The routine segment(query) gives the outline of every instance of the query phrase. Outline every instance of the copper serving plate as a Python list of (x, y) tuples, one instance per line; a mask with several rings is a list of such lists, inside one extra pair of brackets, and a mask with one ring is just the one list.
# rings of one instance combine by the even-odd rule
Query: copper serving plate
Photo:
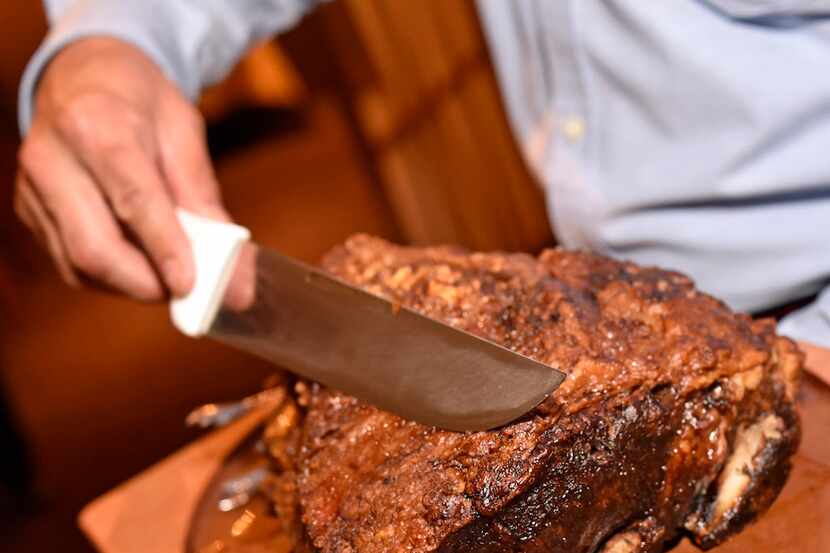
[[(224, 429), (213, 432), (93, 502), (80, 514), (80, 525), (102, 553), (290, 553), (293, 541), (285, 523), (272, 515), (265, 499), (256, 499), (244, 508), (228, 513), (221, 513), (217, 507), (221, 483), (248, 470), (262, 460), (254, 449), (251, 436), (266, 414), (259, 411)], [(830, 549), (830, 400), (830, 388), (813, 376), (805, 375), (799, 401), (804, 429), (803, 442), (794, 460), (794, 469), (781, 495), (768, 513), (743, 532), (715, 550), (719, 553), (827, 553)], [(672, 553), (691, 553), (699, 550), (684, 540), (672, 549)]]
[(185, 551), (190, 553), (290, 553), (294, 549), (295, 535), (291, 531), (291, 521), (284, 521), (273, 515), (273, 510), (268, 500), (262, 496), (254, 497), (247, 505), (230, 512), (223, 512), (217, 508), (222, 495), (222, 488), (224, 483), (263, 465), (264, 456), (255, 449), (256, 434), (243, 442), (228, 458), (209, 484), (194, 513), (192, 524), (188, 532)]

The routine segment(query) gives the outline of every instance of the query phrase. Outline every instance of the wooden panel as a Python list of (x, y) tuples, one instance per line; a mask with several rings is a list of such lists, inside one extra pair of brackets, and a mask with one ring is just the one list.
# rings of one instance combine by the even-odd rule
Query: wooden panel
[(479, 142), (482, 149), (481, 160), (487, 160), (490, 178), (498, 178), (500, 183), (509, 191), (509, 198), (504, 201), (514, 210), (512, 221), (520, 230), (520, 249), (537, 250), (554, 242), (545, 204), (544, 193), (539, 183), (531, 176), (514, 140), (502, 110), (501, 101), (494, 75), (491, 71), (480, 71), (473, 76), (462, 98), (468, 118), (476, 122), (480, 127), (479, 132), (487, 133), (487, 129), (494, 129), (486, 135), (487, 139)]
[(356, 120), (379, 169), (382, 184), (405, 239), (418, 244), (453, 242), (477, 249), (536, 250), (553, 242), (541, 191), (526, 168), (507, 123), (472, 2), (462, 0), (423, 2), (395, 2), (391, 0), (351, 0), (328, 12), (326, 27), (352, 98)]
[(307, 96), (307, 91), (291, 62), (285, 55), (277, 43), (270, 41), (262, 43), (249, 52), (226, 79), (205, 91), (199, 102), (200, 108), (209, 122), (217, 121), (237, 109), (247, 107), (261, 107), (278, 108), (297, 107)]
[[(388, 23), (384, 21), (384, 13), (381, 9), (382, 2), (375, 0), (346, 2), (351, 18), (366, 49), (362, 52), (368, 56), (367, 63), (374, 67), (376, 79), (370, 86), (359, 91), (360, 102), (357, 106), (359, 116), (366, 132), (374, 142), (385, 136), (391, 135), (402, 118), (402, 114), (414, 108), (423, 92), (419, 87), (419, 79), (395, 36), (389, 32)], [(337, 55), (348, 56), (350, 50), (341, 50)]]
[[(357, 112), (372, 143), (387, 142), (422, 112), (425, 105), (436, 102), (436, 97), (443, 96), (465, 66), (484, 61), (484, 46), (478, 33), (469, 3), (464, 1), (434, 2), (392, 2), (388, 0), (351, 0), (345, 3), (348, 22), (334, 18), (330, 28), (340, 63), (350, 72), (358, 65), (371, 65), (372, 80), (350, 81), (357, 87)], [(354, 63), (353, 59), (362, 57), (364, 63)], [(362, 47), (355, 49), (355, 39)]]
[(395, 148), (379, 157), (380, 170), (385, 182), (385, 190), (391, 207), (397, 218), (398, 225), (408, 242), (418, 245), (461, 242), (462, 232), (458, 227), (459, 222), (450, 209), (450, 204), (445, 191), (441, 184), (444, 180), (441, 175), (437, 164), (426, 159), (429, 154), (429, 150), (412, 138), (405, 139)]
[[(498, 101), (489, 73), (482, 69), (475, 72), (424, 116), (418, 123), (392, 143), (376, 150), (381, 165), (387, 169), (385, 183), (392, 203), (410, 240), (420, 244), (450, 240), (478, 249), (535, 250), (551, 242), (543, 194), (529, 175), (500, 117)], [(417, 187), (410, 195), (401, 194), (401, 187)], [(406, 178), (396, 183), (394, 178)]]

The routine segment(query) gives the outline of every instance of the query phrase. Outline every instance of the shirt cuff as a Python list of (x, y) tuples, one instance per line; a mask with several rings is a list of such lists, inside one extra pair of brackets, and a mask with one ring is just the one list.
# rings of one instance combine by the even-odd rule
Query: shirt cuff
[(199, 54), (186, 46), (195, 42), (177, 34), (177, 23), (186, 21), (187, 34), (191, 37), (202, 35), (210, 29), (210, 22), (205, 14), (186, 7), (186, 3), (167, 0), (143, 0), (139, 2), (132, 2), (105, 0), (88, 0), (75, 3), (65, 11), (27, 65), (22, 77), (18, 94), (18, 121), (21, 134), (25, 135), (29, 128), (33, 114), (35, 89), (45, 67), (63, 47), (81, 38), (93, 36), (107, 36), (120, 39), (139, 48), (159, 66), (167, 77), (177, 84), (185, 95), (192, 99), (197, 97), (201, 88), (199, 69), (196, 59)]
[(830, 288), (826, 288), (813, 303), (786, 316), (778, 323), (778, 332), (795, 340), (802, 340), (818, 346), (830, 349)]

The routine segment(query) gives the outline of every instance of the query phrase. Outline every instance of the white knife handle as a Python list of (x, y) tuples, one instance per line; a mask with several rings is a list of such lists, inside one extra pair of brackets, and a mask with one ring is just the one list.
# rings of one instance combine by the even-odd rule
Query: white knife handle
[(194, 286), (188, 294), (182, 297), (172, 299), (170, 303), (170, 312), (173, 323), (184, 334), (194, 337), (202, 336), (209, 330), (223, 299), (225, 290), (232, 273), (241, 248), (250, 237), (249, 230), (238, 225), (222, 222), (196, 215), (177, 207), (177, 216), (182, 227), (189, 239), (194, 256), (195, 278)]

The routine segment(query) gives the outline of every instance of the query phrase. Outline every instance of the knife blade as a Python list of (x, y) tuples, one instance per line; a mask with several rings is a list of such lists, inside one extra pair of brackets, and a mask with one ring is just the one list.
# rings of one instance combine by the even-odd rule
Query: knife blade
[[(204, 218), (194, 224), (191, 214), (180, 215), (194, 250), (197, 276), (193, 294), (211, 278), (201, 278), (206, 261), (200, 264), (200, 249), (210, 252), (207, 257), (223, 257), (225, 267), (214, 271), (212, 301), (201, 313), (200, 327), (207, 336), (263, 358), (303, 376), (410, 420), (451, 430), (485, 430), (506, 424), (531, 410), (561, 384), (565, 376), (562, 372), (487, 340), (425, 316), (335, 278), (315, 268), (268, 249), (253, 245), (255, 291), (252, 303), (242, 310), (222, 301), (223, 289), (234, 269), (235, 255), (216, 255), (222, 247), (215, 234), (206, 231)], [(245, 229), (215, 229), (237, 232), (236, 252), (247, 237)], [(175, 302), (187, 302), (186, 298), (174, 301), (172, 318), (177, 319)], [(177, 324), (185, 333), (196, 334), (184, 324)], [(231, 225), (209, 221), (209, 225)], [(181, 323), (182, 305), (178, 309)]]

